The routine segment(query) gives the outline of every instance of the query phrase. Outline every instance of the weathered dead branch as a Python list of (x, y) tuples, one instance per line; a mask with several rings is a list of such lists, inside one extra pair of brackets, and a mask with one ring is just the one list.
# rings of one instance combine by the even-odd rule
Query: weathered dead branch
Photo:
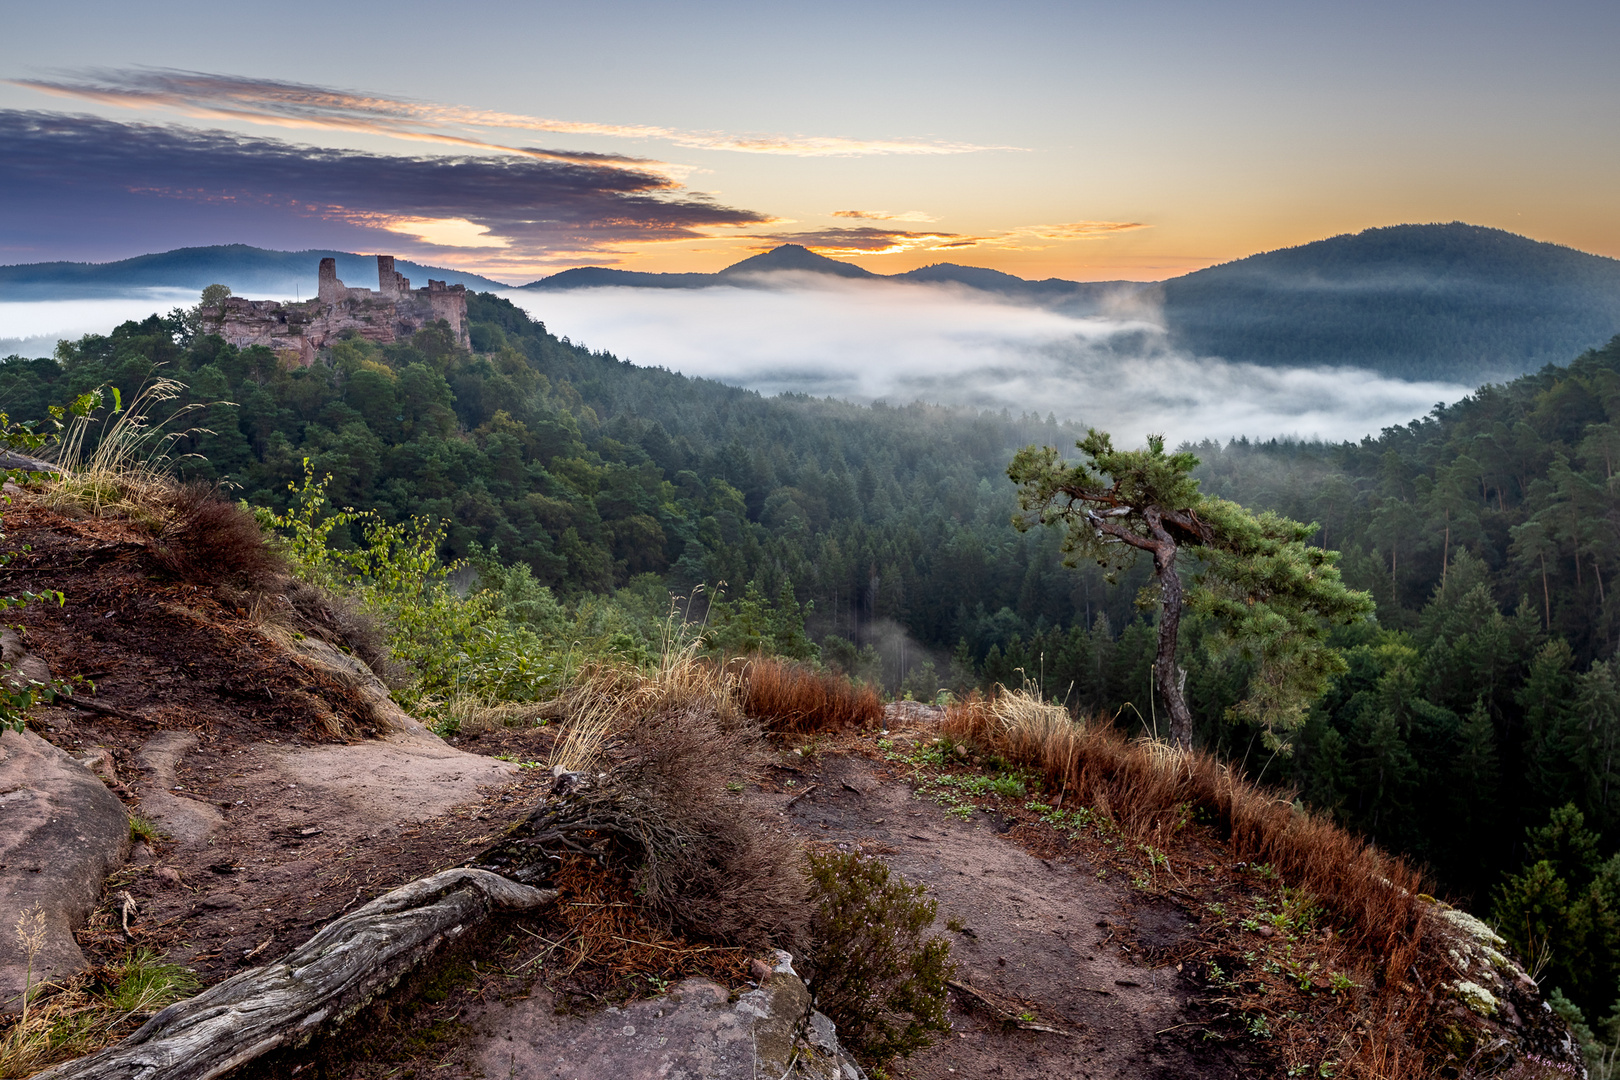
[(494, 908), (535, 909), (553, 902), (555, 891), (535, 889), (478, 869), (455, 869), (424, 878), (393, 891), (336, 920), (282, 960), (241, 973), (203, 993), (165, 1008), (121, 1044), (37, 1074), (38, 1080), (209, 1080), (277, 1048), (296, 1046), (343, 1023), (441, 945), (485, 919)]

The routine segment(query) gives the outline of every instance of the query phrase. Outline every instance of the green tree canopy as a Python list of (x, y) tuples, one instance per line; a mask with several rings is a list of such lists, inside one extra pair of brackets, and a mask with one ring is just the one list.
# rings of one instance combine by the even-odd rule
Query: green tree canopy
[[(1255, 665), (1247, 696), (1235, 712), (1264, 726), (1270, 735), (1300, 725), (1310, 702), (1322, 692), (1329, 678), (1345, 670), (1344, 661), (1326, 642), (1329, 625), (1366, 619), (1374, 610), (1370, 595), (1346, 588), (1336, 567), (1337, 554), (1305, 543), (1318, 529), (1270, 512), (1257, 515), (1230, 501), (1203, 496), (1191, 472), (1200, 462), (1189, 452), (1166, 453), (1163, 436), (1150, 436), (1145, 450), (1115, 451), (1109, 434), (1092, 429), (1077, 445), (1085, 458), (1070, 464), (1052, 447), (1025, 446), (1012, 461), (1007, 474), (1020, 488), (1020, 513), (1014, 523), (1023, 531), (1038, 523), (1065, 525), (1064, 553), (1070, 566), (1086, 559), (1119, 570), (1143, 552), (1152, 555), (1160, 608), (1154, 682), (1168, 709), (1171, 739), (1185, 748), (1192, 744), (1193, 719), (1183, 695), (1184, 672), (1175, 661), (1179, 624), (1185, 607), (1210, 621), (1214, 630), (1205, 638), (1216, 651), (1237, 654)], [(1198, 562), (1190, 593), (1182, 585), (1177, 555), (1191, 547)]]

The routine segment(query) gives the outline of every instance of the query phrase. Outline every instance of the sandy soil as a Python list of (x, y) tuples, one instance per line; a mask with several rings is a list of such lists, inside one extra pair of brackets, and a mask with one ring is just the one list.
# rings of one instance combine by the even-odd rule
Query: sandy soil
[(939, 907), (934, 931), (950, 937), (959, 981), (990, 999), (1003, 1015), (1022, 1015), (1062, 1033), (1011, 1029), (981, 1001), (965, 991), (952, 991), (950, 1016), (955, 1031), (891, 1070), (893, 1076), (927, 1080), (963, 1076), (1007, 1077), (1022, 1080), (1264, 1076), (1267, 1064), (1187, 1036), (1209, 1016), (1209, 1007), (1198, 1002), (1195, 985), (1170, 957), (1196, 933), (1196, 923), (1171, 901), (1144, 903), (1116, 880), (1099, 880), (1096, 867), (1082, 862), (1042, 859), (1010, 839), (1010, 823), (979, 812), (962, 821), (862, 756), (825, 755), (798, 768), (793, 785), (760, 798), (805, 839), (878, 854), (909, 882), (924, 885)]

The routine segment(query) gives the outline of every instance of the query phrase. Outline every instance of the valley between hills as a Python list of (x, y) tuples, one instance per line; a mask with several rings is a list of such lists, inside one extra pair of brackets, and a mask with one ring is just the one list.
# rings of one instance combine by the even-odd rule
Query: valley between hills
[[(466, 344), (439, 324), (392, 342), (339, 339), (306, 367), (210, 334), (203, 303), (0, 364), (9, 458), (4, 568), (14, 612), (0, 792), (12, 830), (0, 850), (0, 898), (20, 919), (0, 946), (4, 1076), (764, 1075), (837, 1076), (1528, 1076), (1578, 1074), (1609, 1040), (1620, 954), (1615, 746), (1620, 744), (1620, 670), (1614, 658), (1620, 338), (1579, 343), (1548, 364), (1505, 329), (1470, 361), (1514, 376), (1357, 442), (1215, 440), (1115, 448), (1056, 416), (760, 394), (618, 359), (558, 337), (503, 295), (468, 292)], [(1191, 603), (1164, 664), (1164, 573), (1028, 518), (1042, 475), (1019, 450), (1081, 445), (1074, 490), (1110, 490), (1139, 474), (1176, 515)], [(1448, 226), (1426, 244), (1498, 242)]]

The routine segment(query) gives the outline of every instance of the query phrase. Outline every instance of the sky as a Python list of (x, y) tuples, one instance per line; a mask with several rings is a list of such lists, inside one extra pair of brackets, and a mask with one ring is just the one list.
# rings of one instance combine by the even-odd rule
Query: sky
[(613, 3), (354, 4), (75, 3), (12, 5), (0, 43), (0, 262), (103, 261), (200, 243), (380, 251), (521, 283), (576, 265), (709, 272), (781, 242), (797, 242), (886, 274), (944, 261), (992, 267), (1030, 278), (1157, 280), (1254, 253), (1384, 224), (1462, 220), (1619, 257), (1620, 69), (1610, 54), (1620, 35), (1620, 6), (1611, 2), (1323, 3)]

